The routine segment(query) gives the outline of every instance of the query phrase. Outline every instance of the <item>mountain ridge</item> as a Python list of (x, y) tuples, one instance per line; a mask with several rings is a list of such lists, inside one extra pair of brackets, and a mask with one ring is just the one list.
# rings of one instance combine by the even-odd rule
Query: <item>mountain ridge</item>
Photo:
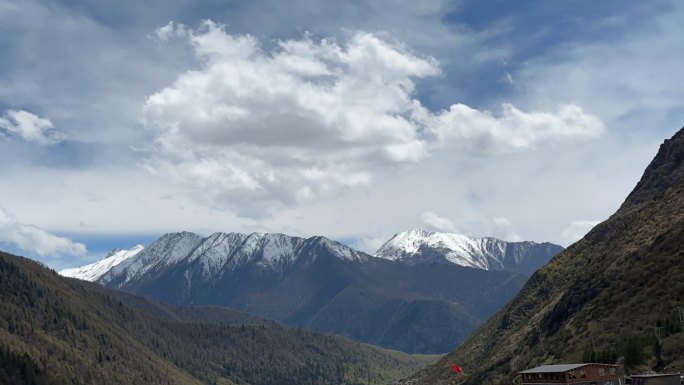
[(426, 263), (444, 263), (448, 262), (463, 266), (491, 270), (503, 270), (523, 272), (530, 274), (545, 264), (563, 248), (548, 242), (540, 243), (527, 241), (519, 242), (508, 242), (492, 237), (485, 237), (477, 238), (455, 233), (431, 232), (420, 229), (415, 229), (396, 234), (381, 246), (374, 256), (409, 264)]
[[(560, 251), (562, 247), (551, 243), (521, 242), (507, 242), (491, 237), (476, 238), (459, 234), (428, 232), (424, 230), (414, 229), (394, 235), (378, 249), (373, 256), (321, 236), (304, 238), (278, 233), (252, 233), (248, 234), (217, 232), (205, 237), (186, 231), (164, 234), (152, 244), (154, 250), (147, 250), (140, 244), (128, 250), (114, 249), (102, 259), (84, 266), (62, 270), (58, 273), (65, 276), (108, 284), (115, 276), (126, 275), (117, 284), (122, 285), (153, 267), (159, 268), (182, 259), (192, 262), (196, 259), (200, 260), (206, 274), (214, 274), (227, 265), (235, 268), (250, 259), (250, 255), (257, 252), (256, 248), (270, 246), (270, 251), (260, 266), (282, 268), (292, 261), (293, 248), (301, 247), (303, 243), (321, 243), (335, 249), (339, 257), (350, 260), (367, 260), (370, 256), (409, 264), (449, 262), (461, 266), (490, 270), (504, 270), (531, 273)], [(157, 243), (167, 244), (180, 239), (185, 240), (187, 244), (178, 250), (161, 247)], [(143, 264), (130, 259), (142, 252)], [(431, 237), (442, 238), (430, 245)], [(145, 258), (150, 254), (156, 253), (157, 257)], [(282, 248), (274, 247), (273, 243), (279, 244)], [(421, 242), (418, 246), (410, 244)], [(163, 249), (163, 254), (158, 250)]]
[(63, 269), (59, 271), (59, 274), (66, 277), (82, 279), (88, 281), (95, 281), (115, 266), (128, 259), (133, 257), (143, 250), (146, 247), (140, 243), (129, 249), (124, 249), (116, 248), (111, 251), (103, 258), (97, 261), (80, 267)]
[[(481, 322), (506, 302), (521, 287), (525, 277), (519, 273), (468, 268), (454, 264), (413, 266), (374, 257), (323, 237), (298, 238), (282, 234), (252, 233), (214, 233), (208, 237), (186, 232), (166, 234), (139, 253), (115, 266), (96, 280), (100, 285), (154, 298), (170, 304), (224, 306), (298, 327), (329, 333), (335, 333), (361, 341), (412, 353), (444, 353), (457, 345)], [(442, 325), (454, 325), (454, 331)], [(347, 319), (354, 314), (355, 320)]]

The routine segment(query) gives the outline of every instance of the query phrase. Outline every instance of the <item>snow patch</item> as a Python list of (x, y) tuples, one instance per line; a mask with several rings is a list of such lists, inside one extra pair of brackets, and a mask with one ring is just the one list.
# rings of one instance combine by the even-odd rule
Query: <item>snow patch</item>
[(462, 266), (488, 270), (516, 269), (530, 253), (531, 249), (541, 245), (533, 242), (508, 242), (489, 237), (479, 238), (453, 233), (431, 232), (419, 229), (415, 229), (397, 234), (380, 247), (376, 253), (375, 257), (412, 264), (436, 262), (441, 263), (445, 261)]
[(81, 267), (65, 269), (58, 272), (61, 275), (67, 277), (75, 278), (88, 281), (95, 281), (112, 268), (129, 259), (135, 256), (145, 249), (145, 245), (139, 244), (128, 250), (115, 249), (102, 259), (96, 262)]

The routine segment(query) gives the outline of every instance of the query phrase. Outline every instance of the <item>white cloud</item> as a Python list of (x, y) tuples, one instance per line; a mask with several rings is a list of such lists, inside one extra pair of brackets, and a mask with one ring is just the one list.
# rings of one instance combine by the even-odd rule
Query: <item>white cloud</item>
[(560, 46), (549, 54), (534, 58), (514, 74), (518, 84), (525, 84), (522, 88), (527, 101), (521, 101), (527, 105), (542, 106), (567, 100), (591, 107), (611, 129), (623, 131), (631, 130), (645, 134), (657, 129), (670, 131), (681, 127), (684, 110), (680, 101), (684, 95), (684, 89), (679, 82), (672, 80), (684, 77), (684, 56), (679, 49), (684, 28), (681, 21), (684, 16), (684, 5), (680, 2), (672, 2), (662, 8), (667, 10), (636, 24), (629, 22), (616, 38), (600, 39), (584, 44), (573, 42)]
[(8, 110), (5, 115), (0, 117), (0, 128), (7, 130), (10, 134), (18, 136), (27, 141), (45, 145), (58, 143), (65, 139), (64, 133), (54, 130), (53, 124), (49, 119), (40, 117), (24, 110)]
[(161, 41), (166, 41), (172, 38), (177, 37), (183, 37), (188, 35), (188, 31), (185, 25), (176, 23), (171, 21), (164, 26), (157, 28), (153, 36), (157, 39)]
[(447, 218), (442, 217), (431, 211), (427, 211), (429, 212), (424, 212), (421, 216), (421, 222), (426, 225), (432, 230), (443, 232), (456, 233), (458, 232), (453, 222)]
[[(634, 185), (664, 138), (675, 132), (682, 122), (682, 86), (672, 79), (682, 78), (682, 6), (637, 19), (625, 14), (626, 27), (587, 41), (581, 36), (564, 35), (560, 42), (531, 51), (538, 39), (523, 39), (527, 15), (520, 15), (522, 23), (504, 17), (474, 30), (452, 17), (459, 2), (388, 0), (327, 4), (310, 0), (287, 2), (269, 0), (241, 5), (238, 9), (217, 9), (216, 15), (233, 30), (267, 39), (253, 40), (265, 62), (279, 55), (282, 68), (314, 89), (352, 73), (333, 60), (325, 65), (340, 72), (316, 77), (324, 68), (297, 51), (288, 57), (275, 39), (309, 29), (314, 52), (319, 52), (320, 36), (337, 36), (329, 42), (345, 53), (352, 39), (344, 38), (348, 31), (367, 30), (383, 44), (428, 62), (419, 52), (439, 58), (441, 74), (426, 78), (410, 77), (417, 89), (408, 96), (425, 108), (425, 122), (431, 122), (451, 104), (464, 103), (480, 115), (488, 108), (495, 124), (506, 116), (498, 106), (505, 101), (528, 114), (546, 111), (554, 115), (569, 102), (582, 107), (584, 112), (598, 115), (608, 128), (599, 140), (549, 146), (537, 136), (516, 147), (490, 132), (467, 135), (457, 129), (442, 131), (428, 125), (411, 147), (394, 149), (380, 140), (361, 152), (358, 142), (346, 142), (346, 156), (333, 161), (325, 151), (338, 145), (337, 141), (322, 147), (319, 134), (294, 152), (275, 145), (281, 140), (293, 137), (288, 131), (268, 132), (273, 142), (229, 145), (219, 141), (203, 150), (181, 130), (172, 133), (197, 161), (160, 153), (154, 165), (158, 178), (134, 167), (141, 152), (121, 152), (119, 146), (142, 147), (150, 131), (138, 130), (139, 110), (146, 97), (174, 84), (194, 69), (201, 80), (219, 63), (200, 56), (199, 46), (191, 42), (190, 29), (176, 22), (161, 28), (159, 36), (149, 28), (160, 20), (153, 4), (108, 9), (121, 23), (107, 23), (100, 7), (73, 8), (70, 3), (23, 1), (0, 9), (4, 59), (0, 79), (0, 118), (9, 106), (35, 111), (79, 141), (98, 144), (91, 160), (74, 168), (63, 160), (90, 158), (86, 149), (29, 146), (0, 127), (0, 179), (6, 182), (0, 189), (0, 202), (23, 222), (62, 233), (145, 234), (187, 229), (207, 234), (214, 231), (275, 231), (308, 236), (324, 234), (335, 239), (373, 238), (421, 226), (421, 213), (433, 210), (450, 219), (466, 235), (503, 237), (508, 233), (494, 224), (491, 218), (505, 214), (524, 239), (565, 244), (561, 232), (573, 218), (600, 218), (610, 216)], [(166, 15), (183, 14), (189, 21), (202, 12), (175, 1), (165, 4)], [(336, 182), (332, 165), (357, 174), (361, 181), (349, 188)], [(270, 216), (256, 221), (226, 213), (225, 207), (244, 210), (243, 216), (282, 206)], [(503, 70), (510, 72), (514, 85), (506, 84)], [(225, 86), (218, 82), (210, 93), (219, 93)], [(394, 43), (396, 39), (408, 44), (415, 52)], [(178, 182), (193, 185), (194, 190), (179, 188)], [(483, 158), (487, 151), (506, 154)], [(36, 60), (37, 51), (52, 60)], [(248, 69), (252, 59), (239, 59)], [(311, 181), (300, 177), (302, 167)]]
[(58, 236), (32, 225), (20, 223), (15, 220), (8, 214), (0, 208), (0, 241), (12, 243), (21, 249), (28, 252), (37, 254), (42, 257), (62, 257), (66, 255), (83, 256), (87, 252), (86, 248), (83, 244), (74, 242), (68, 238)]
[(349, 244), (349, 246), (357, 250), (362, 251), (371, 255), (374, 255), (379, 248), (386, 242), (387, 242), (390, 236), (380, 235), (372, 235), (355, 239), (354, 241)]
[(567, 228), (562, 231), (562, 235), (564, 240), (566, 241), (568, 245), (573, 243), (579, 240), (591, 230), (591, 229), (601, 222), (597, 220), (593, 220), (591, 221), (575, 221), (570, 223)]
[(523, 240), (521, 236), (514, 231), (512, 224), (506, 217), (494, 217), (492, 220), (494, 224), (495, 228), (494, 234), (502, 239), (506, 241), (513, 242), (517, 242)]
[(172, 85), (148, 96), (144, 108), (145, 127), (155, 135), (155, 152), (148, 165), (150, 169), (186, 185), (196, 187), (203, 199), (218, 207), (228, 207), (241, 215), (255, 217), (280, 207), (305, 204), (348, 188), (370, 184), (377, 173), (403, 164), (419, 162), (437, 147), (459, 147), (483, 153), (494, 153), (533, 148), (538, 143), (598, 136), (603, 127), (600, 121), (574, 105), (561, 106), (556, 113), (535, 112), (525, 113), (506, 103), (500, 117), (456, 103), (447, 111), (431, 112), (414, 96), (415, 80), (441, 74), (438, 64), (434, 58), (417, 56), (401, 44), (385, 41), (373, 34), (358, 32), (343, 43), (329, 39), (315, 40), (307, 35), (299, 40), (279, 41), (273, 49), (267, 49), (252, 35), (229, 35), (222, 26), (206, 20), (198, 31), (170, 23), (156, 32), (165, 38), (171, 35), (186, 36), (202, 68), (182, 73)]
[(541, 143), (583, 138), (597, 138), (602, 132), (605, 126), (597, 117), (587, 114), (578, 106), (572, 104), (561, 106), (556, 113), (540, 112), (527, 113), (519, 110), (510, 104), (503, 104), (501, 116), (497, 117), (487, 111), (479, 111), (462, 104), (457, 104), (436, 116), (437, 123), (434, 128), (436, 134), (442, 142), (456, 141), (476, 151), (495, 152), (506, 152), (533, 148), (535, 144)]

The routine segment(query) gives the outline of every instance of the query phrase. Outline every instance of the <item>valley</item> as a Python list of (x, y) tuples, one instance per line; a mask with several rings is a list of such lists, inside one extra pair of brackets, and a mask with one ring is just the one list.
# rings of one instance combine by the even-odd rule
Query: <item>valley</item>
[(287, 328), (255, 317), (220, 308), (177, 308), (105, 289), (86, 282), (64, 278), (32, 261), (0, 252), (0, 383), (7, 384), (230, 384), (381, 384), (417, 369), (432, 361), (434, 357), (409, 355), (354, 342), (344, 338)]
[(311, 0), (150, 0), (146, 1), (0, 0), (0, 385), (684, 385), (684, 127), (684, 1), (394, 0), (315, 1)]
[[(77, 269), (64, 270), (61, 274), (92, 280), (104, 286), (154, 298), (170, 304), (225, 306), (297, 327), (341, 335), (361, 341), (410, 353), (444, 353), (461, 343), (476, 327), (507, 302), (519, 289), (528, 277), (515, 266), (543, 265), (562, 249), (555, 245), (528, 243), (509, 243), (491, 239), (489, 249), (480, 247), (468, 237), (460, 236), (461, 246), (456, 242), (431, 249), (432, 256), (460, 254), (460, 263), (425, 260), (419, 256), (394, 260), (384, 245), (375, 257), (323, 237), (301, 238), (278, 234), (215, 233), (205, 238), (193, 233), (167, 233), (147, 247), (137, 246), (131, 250), (115, 250), (100, 262)], [(476, 263), (488, 257), (511, 266), (512, 271), (497, 269), (488, 270)], [(507, 254), (506, 249), (520, 247), (520, 251)]]

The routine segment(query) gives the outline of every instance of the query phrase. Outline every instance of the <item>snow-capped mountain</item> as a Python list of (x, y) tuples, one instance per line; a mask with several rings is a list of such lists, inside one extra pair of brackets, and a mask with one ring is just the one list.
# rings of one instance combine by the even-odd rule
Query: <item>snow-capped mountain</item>
[(96, 262), (81, 267), (65, 269), (58, 272), (60, 275), (90, 281), (95, 281), (112, 268), (118, 265), (124, 261), (133, 257), (140, 253), (145, 248), (141, 243), (128, 250), (114, 249), (102, 259)]
[[(190, 232), (165, 234), (146, 248), (138, 250), (136, 253), (109, 265), (102, 264), (107, 258), (98, 263), (97, 274), (81, 274), (75, 277), (92, 281), (97, 281), (103, 285), (111, 287), (121, 287), (145, 277), (179, 266), (187, 266), (193, 272), (186, 274), (200, 277), (204, 280), (210, 280), (221, 276), (226, 273), (248, 265), (257, 268), (276, 271), (281, 271), (292, 265), (316, 258), (324, 248), (326, 254), (330, 254), (342, 260), (351, 261), (358, 261), (369, 258), (369, 256), (336, 242), (323, 237), (313, 237), (307, 239), (280, 234), (258, 233), (247, 234), (233, 233), (216, 233), (205, 238)], [(89, 267), (85, 266), (81, 268), (63, 270), (64, 275), (76, 276), (72, 273)]]
[[(307, 239), (280, 234), (260, 233), (253, 233), (248, 235), (236, 233), (216, 233), (205, 239), (188, 257), (187, 261), (197, 261), (202, 267), (205, 275), (212, 275), (221, 270), (228, 270), (232, 271), (247, 264), (253, 264), (258, 267), (275, 270), (281, 270), (306, 258), (305, 247), (310, 246), (325, 247), (338, 258), (350, 261), (366, 259), (367, 256), (348, 247), (323, 237), (314, 237)], [(307, 256), (311, 258), (317, 257), (315, 253)]]
[[(526, 275), (512, 272), (465, 268), (452, 263), (413, 265), (370, 256), (323, 237), (300, 238), (281, 234), (255, 233), (216, 233), (206, 237), (187, 232), (166, 234), (133, 256), (124, 260), (101, 274), (84, 276), (106, 287), (119, 289), (174, 304), (226, 306), (293, 326), (340, 334), (363, 341), (409, 352), (441, 353), (460, 343), (479, 323), (498, 310), (514, 295), (526, 280)], [(444, 329), (444, 324), (457, 326)]]
[(452, 263), (463, 266), (487, 270), (505, 270), (531, 273), (540, 267), (549, 262), (552, 257), (564, 249), (560, 246), (549, 243), (521, 242), (508, 242), (489, 237), (477, 238), (459, 234), (434, 232), (417, 229), (397, 234), (380, 247), (374, 256), (411, 265), (430, 263)]
[(175, 233), (165, 234), (133, 258), (131, 258), (115, 266), (96, 280), (106, 286), (111, 286), (118, 287), (134, 279), (142, 277), (145, 273), (150, 272), (158, 271), (182, 260), (196, 247), (200, 244), (203, 238), (196, 234), (188, 232)]

